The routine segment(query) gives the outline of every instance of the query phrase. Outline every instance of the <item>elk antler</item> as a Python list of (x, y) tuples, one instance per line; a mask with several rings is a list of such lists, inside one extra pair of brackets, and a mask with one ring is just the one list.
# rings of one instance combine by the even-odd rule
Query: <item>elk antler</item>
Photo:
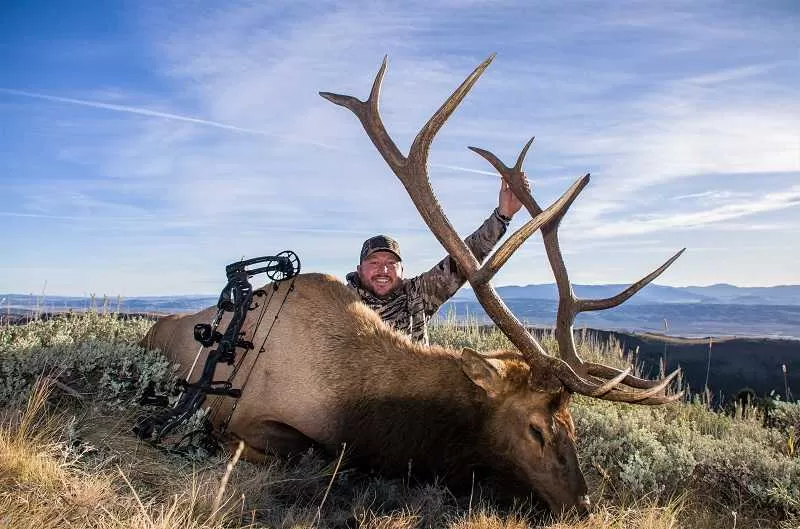
[[(664, 380), (670, 381), (676, 377), (680, 370), (676, 370), (663, 380), (646, 380), (630, 375), (610, 366), (583, 362), (578, 355), (574, 341), (573, 330), (574, 321), (578, 313), (582, 312), (607, 309), (620, 305), (664, 272), (685, 251), (684, 247), (658, 268), (615, 296), (603, 299), (579, 299), (574, 294), (558, 241), (558, 227), (565, 211), (541, 227), (542, 235), (546, 251), (556, 282), (559, 294), (556, 329), (555, 333), (560, 356), (576, 372), (584, 376), (601, 378), (620, 377), (619, 382), (634, 388), (645, 389), (661, 389), (665, 387)], [(521, 169), (524, 158), (534, 139), (532, 137), (526, 144), (520, 154), (514, 167), (508, 167), (489, 151), (475, 147), (468, 148), (487, 160), (497, 171), (534, 218), (542, 211), (532, 195), (526, 178)], [(651, 394), (650, 391), (635, 393), (640, 396)], [(683, 393), (666, 398), (679, 398)]]
[[(521, 165), (530, 143), (522, 151), (514, 171), (509, 170), (490, 153), (486, 153), (507, 171), (521, 175), (517, 180), (501, 172), (515, 194), (527, 207), (533, 218), (514, 233), (490, 256), (482, 267), (447, 219), (431, 187), (427, 168), (428, 154), (434, 137), (494, 58), (494, 53), (479, 65), (451, 95), (422, 128), (412, 143), (408, 156), (403, 156), (387, 132), (379, 114), (380, 89), (387, 65), (386, 56), (375, 78), (368, 100), (363, 101), (351, 96), (320, 92), (321, 96), (352, 111), (358, 118), (375, 147), (402, 183), (427, 226), (457, 264), (459, 269), (467, 278), (484, 310), (534, 368), (542, 368), (555, 374), (564, 386), (575, 392), (603, 399), (653, 404), (674, 401), (682, 395), (665, 396), (660, 394), (677, 373), (655, 383), (630, 376), (627, 371), (619, 371), (609, 367), (582, 363), (572, 347), (572, 363), (549, 355), (511, 312), (499, 297), (489, 281), (519, 246), (539, 228), (549, 227), (553, 230), (582, 189), (589, 183), (589, 175), (580, 178), (551, 206), (543, 210), (534, 202), (521, 171)], [(559, 291), (564, 283), (573, 301), (565, 306), (570, 312), (568, 318), (562, 318), (562, 303), (559, 304), (559, 328), (568, 321), (571, 342), (571, 327), (578, 301), (572, 296), (570, 283), (559, 280)], [(630, 381), (632, 387), (649, 388), (644, 391), (634, 391), (618, 388), (618, 384)], [(561, 259), (561, 266), (552, 265), (554, 270), (562, 270), (566, 279), (566, 270)], [(555, 248), (560, 260), (557, 242)], [(548, 257), (552, 253), (548, 245)]]

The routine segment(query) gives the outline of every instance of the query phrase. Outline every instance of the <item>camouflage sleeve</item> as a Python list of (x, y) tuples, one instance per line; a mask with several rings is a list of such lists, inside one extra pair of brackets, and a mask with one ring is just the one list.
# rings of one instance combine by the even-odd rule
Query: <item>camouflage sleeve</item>
[[(466, 283), (466, 278), (458, 268), (457, 263), (448, 255), (432, 268), (412, 280), (416, 289), (423, 300), (426, 314), (430, 316), (434, 314), (442, 304), (455, 294), (458, 289)], [(497, 209), (492, 213), (478, 229), (465, 239), (465, 242), (475, 256), (478, 262), (482, 262), (488, 255), (494, 246), (505, 233), (509, 222), (501, 217)]]

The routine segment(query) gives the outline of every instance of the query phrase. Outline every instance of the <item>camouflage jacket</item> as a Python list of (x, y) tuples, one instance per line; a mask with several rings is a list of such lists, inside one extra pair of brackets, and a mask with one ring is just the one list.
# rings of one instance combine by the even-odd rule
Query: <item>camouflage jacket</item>
[[(448, 256), (426, 272), (409, 279), (403, 279), (401, 287), (386, 297), (380, 298), (361, 287), (357, 272), (351, 272), (346, 276), (347, 284), (358, 292), (363, 302), (380, 314), (383, 320), (396, 329), (409, 335), (415, 340), (428, 344), (428, 320), (466, 281), (466, 277), (461, 273), (453, 259)], [(483, 261), (497, 242), (506, 232), (508, 222), (501, 218), (497, 208), (488, 219), (473, 233), (464, 240), (479, 262)]]

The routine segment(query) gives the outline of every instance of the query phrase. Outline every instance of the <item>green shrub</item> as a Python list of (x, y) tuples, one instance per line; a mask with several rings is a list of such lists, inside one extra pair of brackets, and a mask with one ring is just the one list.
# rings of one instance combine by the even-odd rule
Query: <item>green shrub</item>
[(655, 491), (668, 497), (680, 491), (690, 489), (704, 491), (713, 490), (717, 500), (734, 507), (741, 502), (761, 509), (777, 509), (786, 514), (800, 511), (800, 459), (789, 457), (777, 449), (783, 441), (780, 430), (763, 427), (758, 419), (737, 419), (713, 412), (699, 404), (675, 404), (657, 407), (628, 405), (577, 397), (573, 413), (579, 437), (579, 451), (586, 469), (598, 468), (611, 482), (611, 489), (621, 494), (641, 494)]
[(113, 314), (102, 314), (92, 311), (84, 313), (71, 313), (44, 320), (36, 320), (20, 326), (8, 325), (0, 328), (0, 406), (26, 398), (34, 380), (43, 375), (53, 376), (80, 392), (86, 392), (105, 401), (122, 402), (138, 398), (145, 387), (151, 382), (163, 390), (174, 371), (161, 354), (143, 349), (136, 344), (153, 322), (139, 317), (123, 321)]

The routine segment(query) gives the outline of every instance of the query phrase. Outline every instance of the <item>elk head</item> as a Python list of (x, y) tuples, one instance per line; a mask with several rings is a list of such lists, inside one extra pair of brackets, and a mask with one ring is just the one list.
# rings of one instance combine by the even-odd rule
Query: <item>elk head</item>
[[(584, 512), (588, 507), (585, 482), (577, 461), (574, 430), (568, 408), (570, 395), (575, 393), (601, 399), (649, 405), (667, 403), (680, 399), (684, 393), (667, 394), (667, 389), (679, 370), (660, 380), (647, 380), (633, 376), (630, 369), (620, 370), (606, 365), (584, 362), (577, 353), (573, 337), (573, 324), (578, 313), (614, 307), (622, 303), (658, 276), (682, 254), (682, 249), (653, 272), (615, 296), (601, 300), (575, 298), (560, 249), (557, 231), (562, 218), (579, 193), (589, 182), (589, 173), (580, 178), (551, 206), (543, 210), (532, 196), (522, 165), (533, 138), (526, 143), (513, 167), (508, 167), (487, 150), (469, 147), (491, 163), (533, 217), (515, 232), (481, 265), (449, 222), (435, 196), (428, 177), (427, 160), (433, 138), (492, 61), (494, 54), (477, 67), (434, 114), (417, 135), (407, 156), (403, 156), (387, 132), (379, 113), (380, 90), (387, 63), (385, 57), (366, 102), (349, 96), (320, 92), (321, 96), (352, 111), (361, 122), (369, 138), (402, 183), (426, 224), (467, 278), (484, 310), (518, 351), (485, 355), (466, 349), (462, 355), (462, 368), (469, 378), (484, 391), (493, 411), (487, 427), (493, 453), (510, 463), (510, 470), (545, 499), (554, 513), (572, 507)], [(555, 335), (558, 343), (558, 356), (549, 355), (535, 338), (509, 310), (491, 285), (490, 280), (527, 238), (540, 229), (558, 289), (559, 300)]]
[[(510, 478), (509, 482), (499, 484), (505, 492), (518, 495), (534, 491), (556, 513), (574, 508), (584, 514), (590, 505), (585, 482), (576, 455), (574, 426), (569, 411), (570, 393), (554, 380), (546, 381), (554, 388), (550, 391), (544, 390), (543, 381), (531, 370), (531, 366), (515, 351), (482, 354), (466, 347), (462, 352), (462, 369), (470, 380), (485, 392), (485, 397), (492, 411), (485, 426), (490, 445), (489, 453)], [(524, 485), (522, 489), (508, 490), (518, 484)]]

